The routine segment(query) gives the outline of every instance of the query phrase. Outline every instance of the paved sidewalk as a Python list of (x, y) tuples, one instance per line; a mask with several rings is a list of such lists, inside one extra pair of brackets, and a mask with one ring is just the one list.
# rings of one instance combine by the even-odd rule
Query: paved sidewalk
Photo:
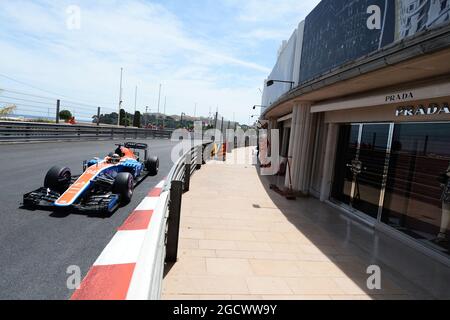
[[(373, 237), (373, 231), (343, 216), (339, 211), (312, 198), (289, 201), (269, 190), (269, 179), (258, 175), (256, 167), (251, 165), (236, 165), (210, 164), (205, 166), (191, 179), (191, 191), (184, 195), (182, 209), (182, 225), (179, 258), (179, 263), (167, 267), (163, 291), (163, 299), (300, 299), (404, 299), (433, 297), (402, 276), (400, 272), (386, 266), (374, 256), (370, 241)], [(377, 262), (382, 268), (382, 290), (368, 290), (367, 285), (367, 267)]]

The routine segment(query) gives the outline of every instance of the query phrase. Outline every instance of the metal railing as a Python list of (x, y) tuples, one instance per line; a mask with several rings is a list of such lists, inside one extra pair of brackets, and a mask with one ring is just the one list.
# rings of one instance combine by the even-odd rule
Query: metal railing
[(12, 122), (8, 122), (0, 121), (0, 142), (27, 142), (50, 141), (96, 140), (131, 139), (164, 138), (169, 140), (174, 130), (156, 130), (124, 127), (85, 125), (44, 124), (38, 123)]
[(178, 256), (178, 244), (179, 240), (182, 197), (185, 192), (189, 191), (190, 181), (191, 176), (206, 163), (205, 154), (211, 154), (209, 146), (213, 143), (207, 142), (193, 147), (180, 158), (175, 164), (168, 175), (156, 208), (153, 213), (151, 226), (145, 238), (140, 257), (137, 263), (135, 272), (128, 296), (129, 299), (141, 299), (157, 300), (161, 298), (163, 277), (166, 263), (176, 263)]
[(182, 197), (183, 193), (188, 192), (190, 188), (190, 184), (191, 176), (206, 163), (204, 157), (205, 149), (212, 143), (207, 143), (194, 147), (179, 159), (172, 169), (167, 179), (166, 190), (169, 190), (169, 201), (167, 209), (168, 214), (166, 244), (166, 257), (165, 261), (168, 263), (175, 263), (177, 260), (180, 223), (181, 207)]

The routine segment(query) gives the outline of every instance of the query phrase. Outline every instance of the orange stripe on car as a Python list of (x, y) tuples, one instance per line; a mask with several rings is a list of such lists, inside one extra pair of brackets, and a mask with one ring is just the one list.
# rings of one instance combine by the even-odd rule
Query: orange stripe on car
[(86, 170), (74, 184), (70, 186), (70, 187), (55, 203), (55, 205), (60, 206), (68, 206), (72, 205), (79, 196), (79, 195), (86, 186), (94, 178), (100, 173), (104, 170), (110, 167), (114, 167), (114, 164), (111, 164), (104, 161), (90, 167)]

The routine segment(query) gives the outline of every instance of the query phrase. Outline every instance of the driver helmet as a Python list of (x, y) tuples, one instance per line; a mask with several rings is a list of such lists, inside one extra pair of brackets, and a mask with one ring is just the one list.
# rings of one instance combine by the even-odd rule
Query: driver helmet
[(120, 162), (121, 158), (118, 154), (113, 154), (111, 157), (111, 163), (116, 164)]

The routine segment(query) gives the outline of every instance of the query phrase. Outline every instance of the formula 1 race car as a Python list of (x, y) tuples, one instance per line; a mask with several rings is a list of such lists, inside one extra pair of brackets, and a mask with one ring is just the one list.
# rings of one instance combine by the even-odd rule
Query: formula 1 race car
[[(118, 144), (116, 150), (103, 159), (96, 158), (83, 162), (83, 174), (79, 176), (73, 176), (69, 168), (55, 166), (48, 171), (44, 181), (44, 187), (23, 196), (23, 203), (24, 207), (32, 209), (38, 208), (54, 210), (63, 209), (70, 209), (82, 212), (111, 214), (122, 204), (128, 204), (131, 200), (135, 187), (149, 176), (157, 176), (159, 169), (159, 161), (157, 157), (148, 157), (148, 145), (140, 143), (129, 142), (124, 144)], [(141, 160), (139, 150), (144, 150), (144, 156)]]

